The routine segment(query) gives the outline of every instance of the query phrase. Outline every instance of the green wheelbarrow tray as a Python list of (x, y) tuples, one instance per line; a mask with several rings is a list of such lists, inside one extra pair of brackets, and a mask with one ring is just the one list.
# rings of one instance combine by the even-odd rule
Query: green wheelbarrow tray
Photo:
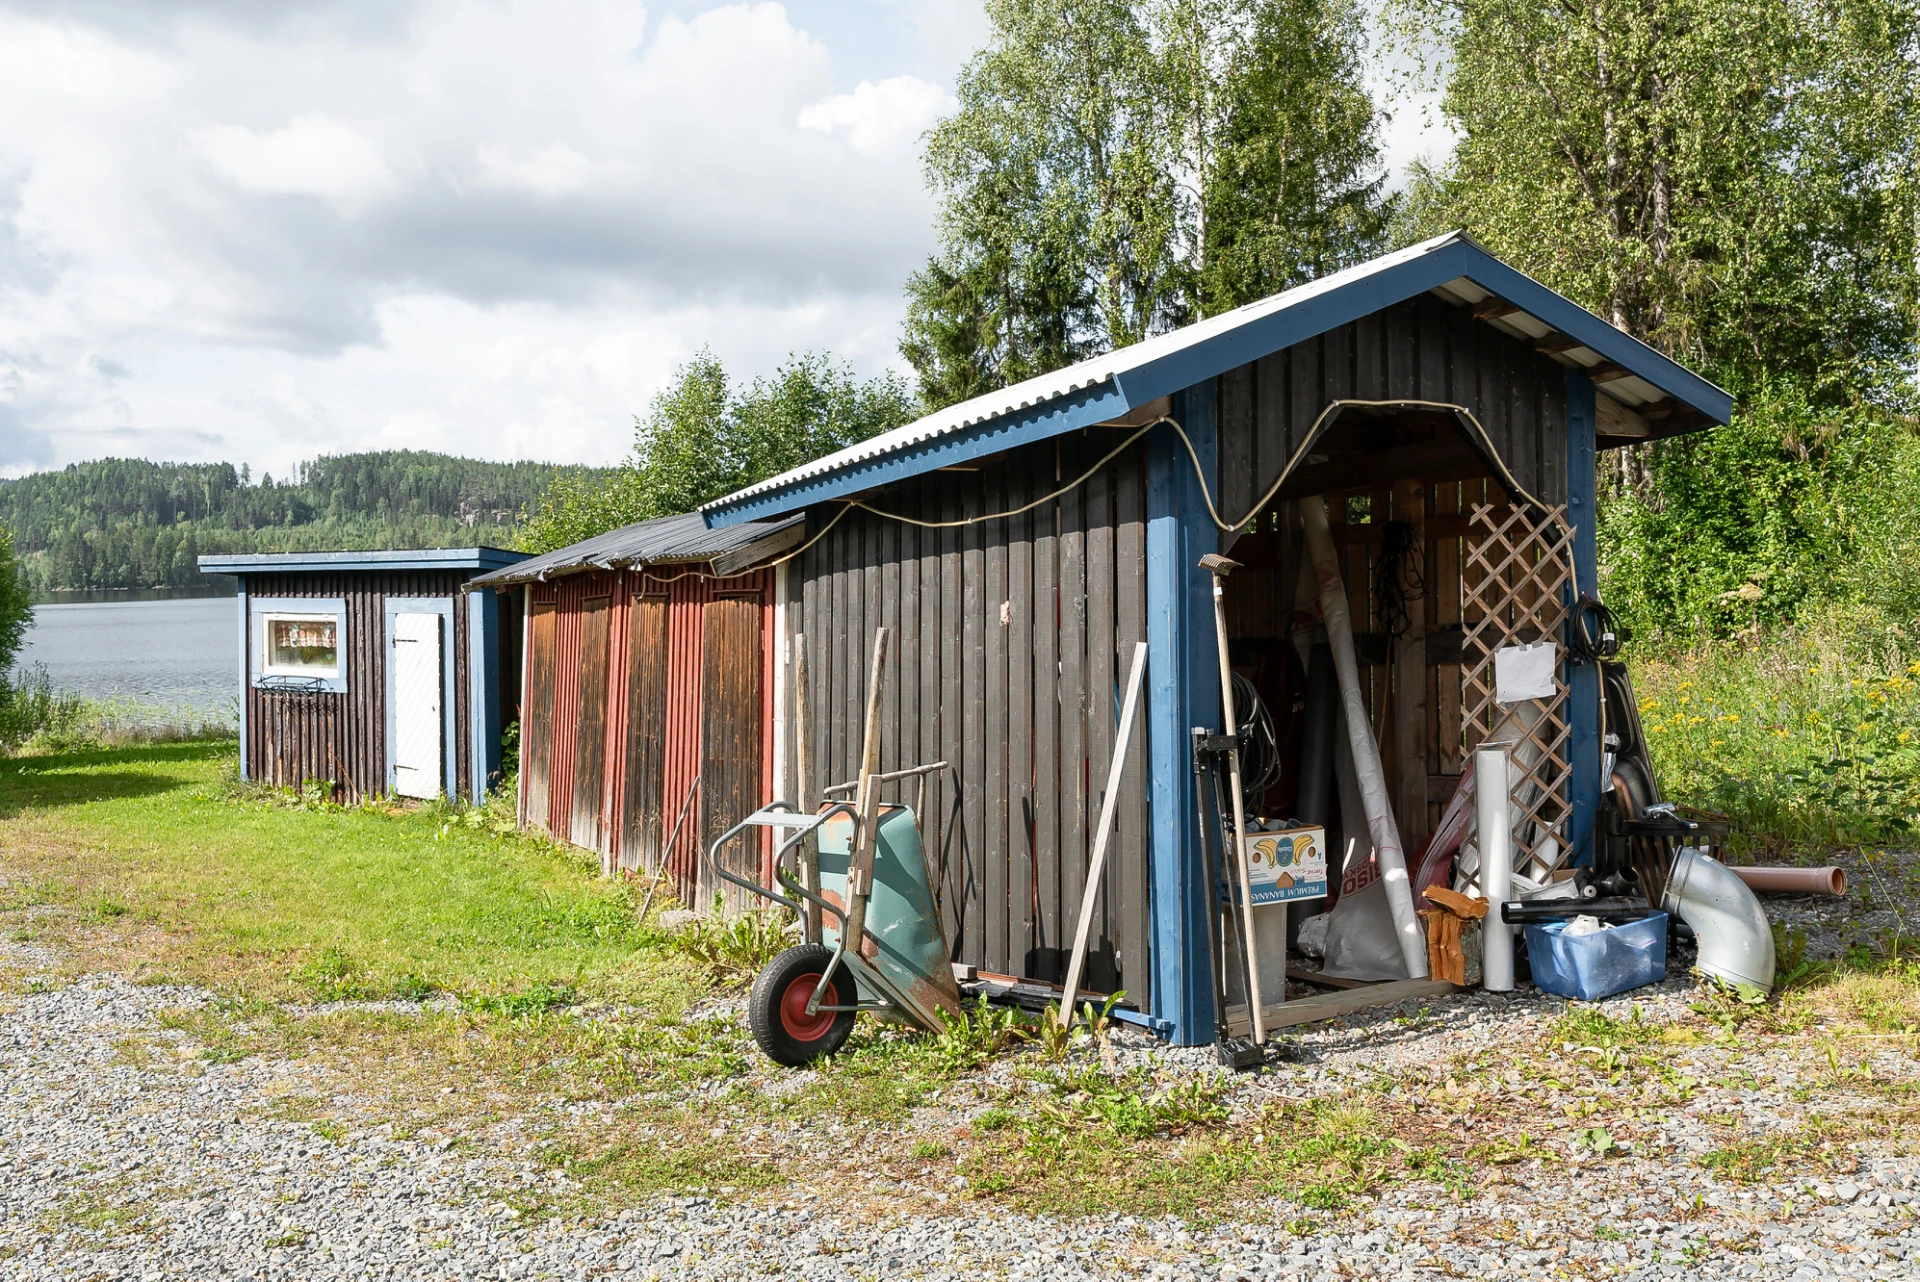
[[(902, 1017), (934, 1033), (944, 1029), (939, 1016), (960, 1014), (960, 996), (949, 959), (949, 951), (921, 843), (917, 818), (909, 807), (882, 804), (878, 815), (873, 880), (863, 940), (857, 957), (843, 950), (840, 925), (823, 919), (823, 938), (852, 968), (859, 983), (885, 995), (896, 1009), (882, 1016)], [(856, 824), (851, 810), (827, 815), (817, 830), (822, 898), (836, 910), (832, 917), (844, 923), (845, 891)]]
[[(842, 934), (848, 911), (846, 887), (856, 821), (851, 803), (831, 803), (815, 815), (801, 815), (789, 803), (775, 802), (755, 812), (715, 841), (709, 851), (716, 877), (789, 908), (808, 901), (822, 908), (823, 943), (833, 951), (804, 1014), (840, 1009), (819, 1003), (838, 967), (846, 966), (862, 993), (878, 995), (879, 1001), (860, 1000), (857, 1009), (937, 1033), (943, 1030), (942, 1016), (960, 1014), (960, 996), (949, 959), (948, 948), (914, 812), (906, 806), (881, 805), (877, 817), (872, 885), (861, 947), (848, 950)], [(739, 835), (761, 827), (795, 830), (779, 847), (773, 865), (781, 890), (739, 876), (725, 868), (718, 854)], [(817, 840), (820, 892), (811, 894), (791, 873), (794, 852), (811, 835)]]

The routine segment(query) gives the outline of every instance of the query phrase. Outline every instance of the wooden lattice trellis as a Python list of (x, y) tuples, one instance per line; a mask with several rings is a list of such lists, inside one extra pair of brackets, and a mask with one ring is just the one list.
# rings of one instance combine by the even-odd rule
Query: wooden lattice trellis
[(1517, 504), (1510, 508), (1475, 504), (1470, 517), (1462, 579), (1462, 730), (1468, 752), (1494, 735), (1513, 745), (1514, 872), (1542, 883), (1570, 857), (1565, 841), (1571, 774), (1566, 684), (1556, 673), (1554, 697), (1507, 708), (1496, 701), (1494, 655), (1500, 648), (1546, 640), (1560, 644), (1567, 612), (1566, 597), (1572, 582), (1571, 532), (1564, 507), (1545, 513)]

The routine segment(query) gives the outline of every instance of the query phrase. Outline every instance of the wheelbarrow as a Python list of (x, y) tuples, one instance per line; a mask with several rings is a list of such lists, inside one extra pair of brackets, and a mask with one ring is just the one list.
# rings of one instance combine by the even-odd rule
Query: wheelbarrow
[[(773, 1061), (796, 1068), (835, 1053), (845, 1042), (860, 1011), (936, 1033), (943, 1028), (941, 1016), (960, 1012), (960, 996), (914, 810), (902, 805), (872, 804), (870, 871), (862, 894), (855, 871), (861, 863), (860, 816), (854, 801), (830, 802), (810, 816), (788, 802), (775, 801), (752, 813), (711, 843), (709, 857), (715, 877), (795, 912), (809, 904), (819, 909), (820, 938), (785, 949), (757, 976), (749, 998), (750, 1025), (757, 1044)], [(729, 872), (719, 856), (728, 845), (763, 828), (788, 831), (773, 860), (774, 885)], [(795, 875), (799, 853), (810, 838), (817, 849), (817, 890)], [(858, 935), (858, 947), (848, 947), (849, 935)]]

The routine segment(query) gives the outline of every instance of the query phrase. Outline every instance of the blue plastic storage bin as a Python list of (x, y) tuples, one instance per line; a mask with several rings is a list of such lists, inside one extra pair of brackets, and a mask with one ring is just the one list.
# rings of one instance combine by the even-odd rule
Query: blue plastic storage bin
[(1669, 915), (1656, 911), (1640, 921), (1609, 926), (1591, 934), (1566, 936), (1564, 920), (1525, 927), (1527, 952), (1533, 983), (1543, 991), (1584, 1000), (1596, 1000), (1665, 979)]

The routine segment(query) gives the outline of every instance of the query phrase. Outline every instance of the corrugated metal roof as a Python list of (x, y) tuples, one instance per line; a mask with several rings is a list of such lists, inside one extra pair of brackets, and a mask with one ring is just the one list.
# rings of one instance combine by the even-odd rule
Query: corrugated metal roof
[(654, 519), (625, 526), (549, 552), (532, 556), (502, 571), (475, 579), (470, 586), (495, 586), (537, 580), (596, 569), (614, 569), (645, 565), (741, 560), (737, 554), (748, 554), (738, 568), (778, 551), (782, 542), (796, 541), (805, 517), (798, 515), (775, 520), (749, 522), (720, 529), (709, 528), (698, 512)]
[[(978, 433), (980, 454), (1109, 420), (1170, 393), (1414, 295), (1468, 280), (1516, 305), (1550, 328), (1584, 344), (1598, 358), (1616, 362), (1663, 395), (1671, 395), (1718, 422), (1728, 421), (1732, 400), (1725, 392), (1494, 257), (1463, 233), (1455, 231), (1155, 337), (960, 403), (702, 505), (701, 514), (715, 525), (768, 516), (957, 461), (948, 443)], [(1057, 406), (1039, 423), (1039, 411)]]

